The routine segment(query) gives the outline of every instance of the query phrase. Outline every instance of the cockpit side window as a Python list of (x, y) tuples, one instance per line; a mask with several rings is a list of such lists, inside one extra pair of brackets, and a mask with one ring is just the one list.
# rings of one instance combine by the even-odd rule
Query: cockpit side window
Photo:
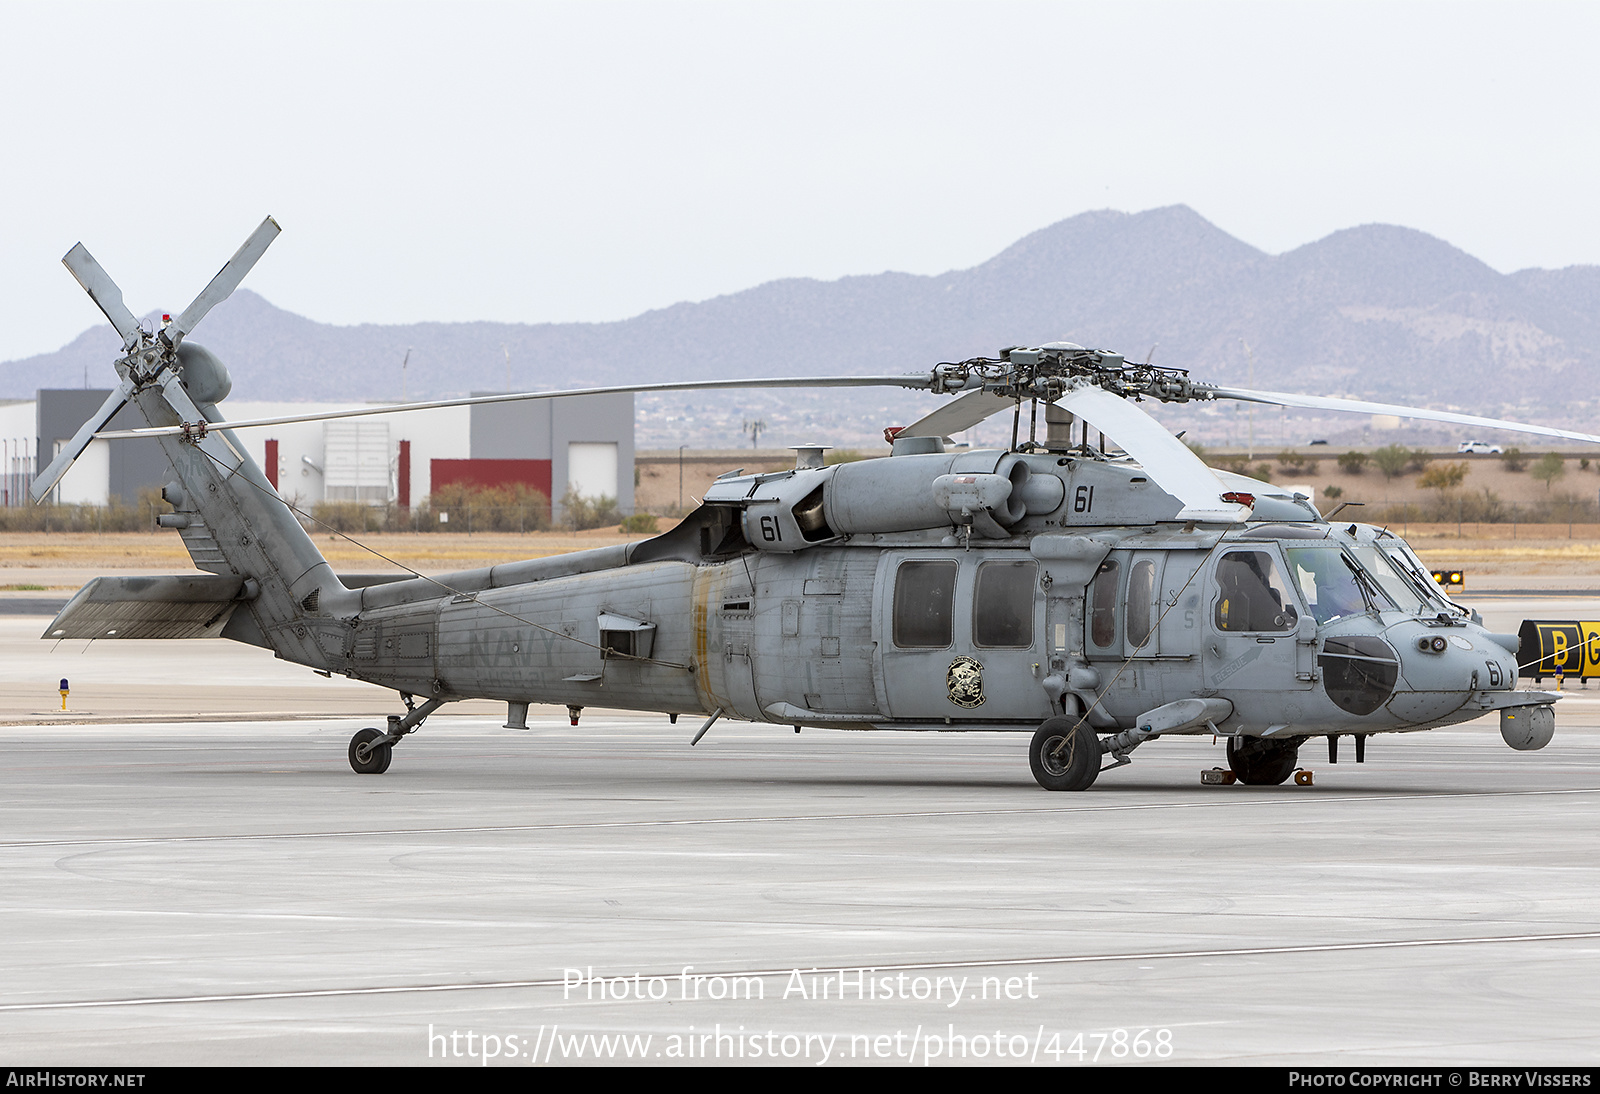
[(1313, 615), (1319, 625), (1344, 616), (1363, 613), (1369, 610), (1369, 602), (1360, 585), (1354, 563), (1336, 546), (1294, 547), (1288, 549), (1289, 565)]
[(1299, 618), (1294, 597), (1273, 555), (1260, 550), (1242, 551), (1226, 553), (1219, 562), (1216, 571), (1217, 597), (1214, 612), (1216, 628), (1223, 631), (1283, 632), (1293, 630)]

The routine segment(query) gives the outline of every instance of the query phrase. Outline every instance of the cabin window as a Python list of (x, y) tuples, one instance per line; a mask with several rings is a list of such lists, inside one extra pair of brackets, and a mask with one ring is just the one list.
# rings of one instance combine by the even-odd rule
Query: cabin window
[(974, 641), (980, 647), (1025, 649), (1033, 646), (1033, 620), (1038, 563), (1030, 561), (985, 562), (979, 567), (974, 596)]
[(1102, 648), (1113, 646), (1117, 636), (1117, 599), (1120, 577), (1120, 568), (1116, 560), (1107, 560), (1101, 564), (1092, 584), (1090, 622), (1090, 637), (1093, 645)]
[(1224, 631), (1282, 632), (1293, 630), (1299, 618), (1294, 599), (1273, 555), (1263, 551), (1234, 551), (1224, 555), (1215, 572), (1218, 590), (1214, 619), (1217, 629)]
[(1129, 577), (1126, 631), (1130, 647), (1136, 650), (1148, 645), (1153, 627), (1152, 611), (1155, 593), (1156, 566), (1153, 560), (1141, 560), (1132, 566)]
[(958, 564), (952, 560), (905, 562), (898, 569), (893, 608), (893, 643), (899, 648), (945, 648), (952, 645), (954, 592)]

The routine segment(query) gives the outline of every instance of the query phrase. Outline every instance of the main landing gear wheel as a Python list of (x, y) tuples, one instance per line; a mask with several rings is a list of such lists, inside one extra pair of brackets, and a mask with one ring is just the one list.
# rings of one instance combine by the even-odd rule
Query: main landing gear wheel
[(1302, 740), (1272, 741), (1248, 737), (1230, 737), (1227, 742), (1227, 756), (1230, 767), (1244, 785), (1279, 785), (1286, 781), (1296, 769), (1298, 749)]
[(357, 732), (351, 740), (348, 750), (348, 756), (351, 767), (358, 774), (381, 774), (387, 770), (392, 760), (392, 744), (373, 745), (373, 742), (383, 739), (386, 735), (381, 731), (373, 728), (366, 728)]
[(1089, 789), (1099, 773), (1101, 752), (1098, 736), (1088, 724), (1068, 716), (1058, 716), (1045, 721), (1033, 736), (1029, 752), (1030, 766), (1036, 780), (1043, 789), (1054, 791), (1079, 791)]

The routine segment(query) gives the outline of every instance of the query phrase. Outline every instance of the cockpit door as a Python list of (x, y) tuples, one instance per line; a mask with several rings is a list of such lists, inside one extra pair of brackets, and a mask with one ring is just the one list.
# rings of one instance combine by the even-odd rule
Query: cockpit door
[(1200, 600), (1206, 608), (1202, 654), (1203, 676), (1206, 687), (1215, 692), (1304, 691), (1312, 685), (1302, 669), (1298, 640), (1305, 608), (1287, 577), (1287, 570), (1275, 543), (1241, 544), (1216, 554), (1204, 580), (1208, 583)]

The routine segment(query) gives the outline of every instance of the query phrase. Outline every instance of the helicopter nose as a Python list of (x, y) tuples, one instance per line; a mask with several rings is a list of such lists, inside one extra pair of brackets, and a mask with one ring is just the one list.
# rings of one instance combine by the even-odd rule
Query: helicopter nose
[(1433, 628), (1418, 626), (1403, 637), (1394, 634), (1401, 657), (1401, 674), (1407, 689), (1418, 692), (1452, 693), (1456, 696), (1487, 690), (1506, 690), (1514, 687), (1516, 680), (1515, 659), (1497, 637), (1479, 629)]
[[(1404, 640), (1391, 633), (1391, 639), (1398, 650), (1400, 661), (1400, 678), (1387, 707), (1391, 714), (1409, 724), (1421, 724), (1444, 718), (1461, 708), (1482, 685), (1487, 664), (1473, 658), (1474, 650), (1463, 650), (1438, 633), (1407, 636)], [(1437, 648), (1434, 638), (1444, 638), (1443, 649)]]

